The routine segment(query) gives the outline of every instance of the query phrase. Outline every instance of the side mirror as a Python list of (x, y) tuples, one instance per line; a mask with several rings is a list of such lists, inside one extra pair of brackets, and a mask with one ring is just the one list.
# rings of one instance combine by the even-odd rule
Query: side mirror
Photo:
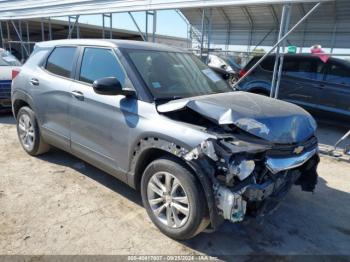
[(223, 65), (220, 66), (221, 69), (226, 70), (227, 68), (227, 66), (223, 64)]
[(130, 96), (135, 95), (135, 91), (131, 89), (127, 88), (123, 88), (120, 82), (117, 78), (113, 77), (105, 77), (107, 78), (103, 78), (95, 80), (92, 85), (95, 92), (95, 93), (103, 95), (121, 95)]

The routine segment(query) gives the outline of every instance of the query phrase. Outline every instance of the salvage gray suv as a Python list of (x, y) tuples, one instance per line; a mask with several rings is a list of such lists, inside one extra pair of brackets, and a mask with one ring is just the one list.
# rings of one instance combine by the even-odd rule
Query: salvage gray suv
[(141, 191), (143, 204), (155, 225), (165, 234), (175, 239), (189, 239), (205, 229), (214, 230), (225, 220), (238, 223), (248, 217), (261, 216), (271, 212), (294, 184), (300, 185), (304, 191), (313, 191), (317, 182), (318, 149), (315, 135), (316, 123), (307, 112), (295, 105), (258, 95), (242, 92), (233, 92), (228, 85), (194, 55), (175, 48), (143, 42), (104, 40), (63, 40), (38, 43), (31, 56), (12, 83), (12, 108), (17, 121), (18, 136), (24, 150), (31, 155), (38, 155), (48, 151), (50, 146), (57, 147), (73, 154), (123, 181), (130, 186)]

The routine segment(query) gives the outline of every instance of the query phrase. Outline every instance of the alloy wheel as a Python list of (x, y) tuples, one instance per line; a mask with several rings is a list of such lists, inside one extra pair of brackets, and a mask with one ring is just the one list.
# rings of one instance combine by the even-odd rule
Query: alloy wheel
[(35, 134), (33, 123), (32, 123), (30, 118), (29, 115), (25, 114), (21, 114), (19, 118), (18, 125), (19, 136), (22, 144), (28, 151), (32, 150), (34, 146)]
[(167, 172), (156, 172), (150, 179), (148, 183), (147, 190), (147, 194), (148, 202), (156, 218), (164, 224), (172, 228), (179, 228), (183, 226), (187, 221), (190, 213), (190, 205), (188, 197), (183, 187), (180, 182), (176, 177), (171, 174)]

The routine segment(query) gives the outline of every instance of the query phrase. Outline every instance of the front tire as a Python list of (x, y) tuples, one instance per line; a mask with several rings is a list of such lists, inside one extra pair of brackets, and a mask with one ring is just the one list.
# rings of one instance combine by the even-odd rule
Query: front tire
[(151, 220), (159, 229), (164, 234), (174, 239), (182, 240), (191, 238), (205, 229), (208, 224), (205, 218), (206, 212), (205, 198), (202, 191), (200, 184), (193, 174), (180, 162), (172, 158), (162, 158), (152, 162), (145, 170), (141, 182), (141, 191), (143, 204)]
[(34, 111), (29, 107), (25, 106), (20, 109), (17, 115), (17, 132), (19, 140), (24, 150), (29, 154), (33, 156), (39, 155), (44, 153), (48, 151), (50, 147), (43, 140), (40, 134), (39, 127), (35, 115)]

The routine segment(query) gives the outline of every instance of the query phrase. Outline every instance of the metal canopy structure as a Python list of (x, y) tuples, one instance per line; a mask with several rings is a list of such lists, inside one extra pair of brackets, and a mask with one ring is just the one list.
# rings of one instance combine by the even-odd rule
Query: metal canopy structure
[[(269, 1), (265, 1), (265, 4), (221, 7), (213, 8), (205, 14), (204, 37), (204, 45), (208, 45), (208, 39), (207, 34), (211, 26), (210, 39), (211, 46), (215, 47), (219, 46), (226, 51), (230, 45), (246, 45), (248, 53), (257, 46), (272, 46), (277, 42), (284, 0), (274, 4)], [(332, 48), (349, 48), (350, 38), (350, 0), (338, 0), (324, 3), (323, 3), (305, 23), (294, 31), (288, 38), (288, 44), (300, 47), (309, 47), (315, 44), (320, 44), (324, 47)], [(203, 8), (182, 9), (181, 11), (191, 26), (194, 46), (199, 46), (201, 42), (202, 22), (202, 14)], [(291, 1), (291, 13), (290, 24), (295, 24), (315, 5), (313, 3)]]
[(44, 16), (49, 17), (76, 15), (98, 14), (105, 13), (130, 12), (141, 11), (147, 11), (173, 9), (202, 8), (233, 6), (247, 6), (265, 4), (305, 3), (319, 2), (328, 1), (326, 0), (269, 0), (123, 0), (53, 0), (49, 1), (45, 0), (0, 0), (0, 20), (9, 19), (21, 19), (36, 18)]
[[(227, 51), (231, 45), (246, 45), (249, 54), (253, 46), (272, 46), (271, 50), (260, 59), (258, 63), (249, 70), (246, 76), (270, 53), (276, 50), (276, 59), (271, 90), (271, 96), (277, 97), (283, 62), (283, 54), (287, 39), (290, 44), (302, 47), (318, 44), (332, 48), (348, 48), (347, 44), (350, 39), (350, 19), (348, 15), (350, 8), (350, 0), (215, 0), (131, 0), (127, 1), (117, 0), (0, 0), (0, 21), (11, 21), (21, 42), (22, 42), (22, 32), (16, 28), (14, 21), (24, 19), (63, 16), (69, 16), (69, 39), (75, 28), (79, 27), (79, 19), (80, 15), (97, 14), (102, 14), (103, 28), (103, 36), (105, 36), (105, 20), (106, 18), (112, 31), (112, 13), (128, 12), (142, 39), (148, 42), (148, 18), (150, 14), (153, 18), (153, 42), (156, 29), (156, 10), (177, 9), (184, 19), (188, 23), (189, 35), (193, 43), (197, 43), (200, 48), (200, 55), (206, 47), (208, 56), (212, 46), (224, 46)], [(136, 11), (145, 11), (145, 29), (143, 33), (131, 13)], [(21, 48), (26, 49), (23, 43)]]

